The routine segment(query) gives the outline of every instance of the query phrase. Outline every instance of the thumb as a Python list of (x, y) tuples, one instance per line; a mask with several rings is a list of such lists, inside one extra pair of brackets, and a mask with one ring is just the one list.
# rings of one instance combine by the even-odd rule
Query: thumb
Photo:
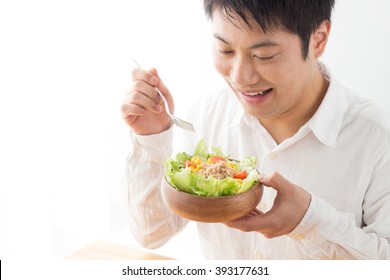
[(157, 77), (159, 77), (158, 73), (156, 68), (150, 68), (149, 71), (150, 72)]
[(262, 174), (259, 179), (262, 184), (268, 187), (270, 187), (274, 189), (280, 194), (286, 193), (288, 189), (291, 184), (288, 180), (278, 173), (276, 172), (275, 172), (270, 175)]
[[(149, 71), (158, 79), (158, 84), (157, 82), (156, 86), (164, 96), (166, 99), (168, 103), (170, 109), (170, 113), (174, 114), (175, 108), (173, 107), (175, 107), (173, 98), (168, 88), (163, 82), (157, 71), (157, 69), (153, 68), (152, 67)], [(162, 100), (161, 101), (162, 103)]]
[(164, 95), (165, 95), (165, 91), (167, 91), (167, 89), (161, 78), (158, 73), (157, 69), (156, 68), (153, 68), (149, 69), (149, 72), (153, 74), (158, 80), (158, 84), (157, 82), (156, 86), (161, 87), (162, 87), (164, 91)]

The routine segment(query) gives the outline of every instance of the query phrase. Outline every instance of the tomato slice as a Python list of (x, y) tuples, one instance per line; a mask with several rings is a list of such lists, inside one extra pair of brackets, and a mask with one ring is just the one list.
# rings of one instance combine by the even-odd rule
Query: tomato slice
[(220, 162), (223, 161), (227, 162), (226, 161), (226, 159), (222, 157), (218, 156), (213, 156), (209, 158), (211, 159), (210, 160), (214, 163)]
[(242, 179), (242, 180), (246, 178), (247, 177), (247, 173), (246, 170), (243, 170), (235, 174), (234, 178), (238, 179)]
[(189, 160), (186, 160), (185, 162), (185, 166), (188, 167), (192, 166), (192, 167), (196, 168), (196, 164)]

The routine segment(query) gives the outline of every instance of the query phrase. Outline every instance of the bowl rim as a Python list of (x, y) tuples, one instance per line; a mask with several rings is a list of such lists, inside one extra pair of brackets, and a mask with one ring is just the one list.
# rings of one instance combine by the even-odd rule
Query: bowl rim
[(183, 195), (191, 197), (198, 197), (202, 199), (211, 199), (209, 200), (216, 199), (226, 198), (232, 197), (236, 198), (239, 196), (243, 195), (252, 190), (256, 187), (258, 187), (262, 188), (263, 186), (259, 179), (254, 185), (247, 190), (241, 193), (232, 194), (228, 195), (216, 196), (209, 196), (194, 194), (188, 193), (177, 188), (171, 185), (167, 180), (165, 176), (164, 175), (164, 179), (168, 188), (169, 185), (169, 187)]

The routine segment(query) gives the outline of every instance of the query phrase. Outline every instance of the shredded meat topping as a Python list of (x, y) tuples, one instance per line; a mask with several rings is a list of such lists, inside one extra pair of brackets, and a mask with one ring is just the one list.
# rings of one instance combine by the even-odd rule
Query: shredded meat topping
[(206, 177), (204, 178), (211, 176), (217, 179), (223, 179), (227, 177), (233, 177), (235, 173), (235, 171), (232, 167), (228, 166), (226, 162), (224, 161), (220, 161), (220, 162), (209, 164), (203, 162), (202, 165), (203, 168), (198, 172)]

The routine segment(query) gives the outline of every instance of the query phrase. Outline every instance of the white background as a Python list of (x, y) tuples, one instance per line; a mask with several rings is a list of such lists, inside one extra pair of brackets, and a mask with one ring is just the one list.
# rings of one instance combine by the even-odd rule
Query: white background
[[(123, 96), (131, 84), (130, 73), (133, 66), (131, 58), (135, 57), (145, 68), (156, 67), (174, 96), (178, 115), (186, 114), (191, 102), (223, 85), (222, 80), (215, 73), (211, 63), (209, 23), (205, 19), (200, 0), (135, 1), (129, 0), (72, 0), (8, 1), (0, 0), (0, 258), (50, 258), (61, 259), (83, 246), (97, 239), (110, 240), (137, 247), (127, 228), (126, 214), (121, 187), (121, 181), (125, 158), (131, 149), (127, 128), (121, 119), (120, 107)], [(390, 0), (338, 0), (333, 19), (333, 28), (326, 53), (322, 59), (344, 84), (388, 108), (390, 104), (388, 84), (390, 57)], [(201, 258), (194, 224), (185, 231), (156, 252), (182, 259)]]

